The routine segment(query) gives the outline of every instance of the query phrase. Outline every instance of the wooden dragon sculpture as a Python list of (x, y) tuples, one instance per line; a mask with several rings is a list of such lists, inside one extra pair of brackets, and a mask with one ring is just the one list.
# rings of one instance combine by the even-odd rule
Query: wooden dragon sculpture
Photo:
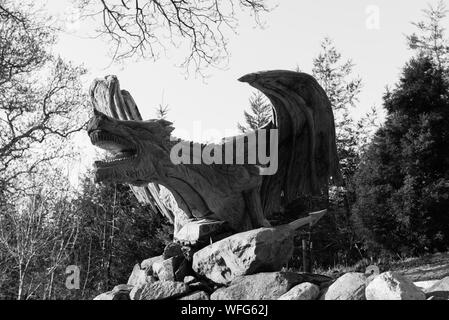
[[(277, 171), (271, 175), (262, 175), (264, 166), (259, 163), (228, 164), (216, 163), (209, 164), (173, 163), (173, 149), (182, 144), (192, 150), (196, 147), (222, 150), (229, 146), (235, 151), (238, 140), (244, 144), (245, 160), (250, 149), (248, 134), (224, 139), (222, 145), (201, 145), (175, 139), (171, 136), (172, 124), (165, 120), (154, 120), (142, 121), (136, 106), (129, 93), (120, 89), (117, 78), (113, 76), (95, 80), (90, 91), (95, 113), (88, 126), (88, 133), (93, 144), (112, 153), (113, 158), (95, 163), (97, 181), (111, 181), (129, 184), (138, 188), (153, 183), (164, 186), (171, 191), (179, 206), (189, 218), (225, 221), (234, 232), (242, 231), (269, 225), (267, 218), (301, 196), (323, 194), (327, 190), (330, 179), (339, 182), (340, 176), (336, 147), (334, 119), (331, 105), (325, 92), (313, 77), (304, 73), (280, 70), (247, 74), (238, 80), (246, 82), (266, 95), (274, 107), (272, 121), (259, 130), (277, 130)], [(269, 135), (257, 135), (256, 145), (270, 145)]]

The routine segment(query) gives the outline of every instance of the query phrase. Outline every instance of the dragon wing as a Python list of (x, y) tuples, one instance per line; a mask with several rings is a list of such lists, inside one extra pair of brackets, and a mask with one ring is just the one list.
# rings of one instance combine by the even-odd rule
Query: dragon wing
[(277, 70), (249, 74), (239, 79), (239, 81), (246, 82), (261, 91), (270, 101), (274, 109), (272, 121), (262, 129), (278, 129), (278, 171), (273, 175), (264, 176), (260, 192), (264, 214), (268, 216), (284, 207), (301, 196), (316, 196), (326, 194), (330, 180), (336, 184), (341, 184), (341, 178), (335, 138), (336, 139), (334, 119), (331, 104), (324, 90), (312, 76), (304, 73), (281, 70)]

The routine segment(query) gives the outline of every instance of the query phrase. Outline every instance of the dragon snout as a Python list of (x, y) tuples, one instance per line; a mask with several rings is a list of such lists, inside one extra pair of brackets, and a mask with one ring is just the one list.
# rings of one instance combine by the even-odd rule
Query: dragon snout
[(103, 124), (110, 119), (110, 118), (103, 113), (94, 108), (94, 115), (89, 121), (87, 125), (87, 131), (89, 135), (94, 131), (99, 129), (101, 126)]

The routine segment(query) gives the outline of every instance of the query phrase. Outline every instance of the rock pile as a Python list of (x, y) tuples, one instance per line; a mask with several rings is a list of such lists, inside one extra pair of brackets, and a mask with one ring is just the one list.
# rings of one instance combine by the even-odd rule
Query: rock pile
[(95, 300), (115, 300), (120, 299), (143, 300), (175, 299), (190, 300), (227, 300), (232, 299), (263, 300), (272, 299), (297, 300), (314, 299), (319, 296), (320, 290), (332, 278), (316, 275), (281, 271), (282, 267), (291, 257), (293, 250), (293, 238), (291, 230), (287, 226), (273, 228), (262, 228), (233, 235), (203, 248), (192, 254), (191, 249), (175, 243), (168, 245), (161, 256), (149, 258), (134, 266), (133, 270), (126, 285), (117, 286), (111, 291), (97, 296)]
[(185, 247), (181, 244), (169, 244), (161, 256), (149, 258), (134, 266), (127, 284), (115, 286), (111, 291), (98, 295), (94, 300), (152, 300), (169, 299), (192, 300), (320, 300), (402, 300), (449, 299), (449, 277), (437, 281), (413, 283), (398, 273), (388, 272), (373, 275), (353, 272), (347, 273), (335, 280), (321, 275), (282, 271), (282, 267), (291, 258), (293, 247), (292, 233), (282, 227), (278, 228), (262, 228), (233, 235), (193, 252), (191, 247)]

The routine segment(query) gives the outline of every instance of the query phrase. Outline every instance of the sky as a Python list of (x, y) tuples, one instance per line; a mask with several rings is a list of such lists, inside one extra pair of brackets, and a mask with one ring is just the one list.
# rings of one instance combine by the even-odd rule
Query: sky
[[(69, 32), (61, 34), (54, 52), (78, 64), (82, 64), (90, 71), (85, 78), (86, 88), (94, 78), (112, 74), (117, 75), (122, 88), (131, 92), (144, 119), (154, 118), (156, 107), (162, 102), (169, 107), (168, 119), (174, 123), (176, 129), (174, 134), (183, 138), (199, 128), (203, 132), (214, 130), (225, 136), (236, 130), (236, 124), (243, 121), (243, 110), (249, 106), (248, 100), (254, 89), (236, 80), (243, 75), (251, 72), (274, 69), (294, 69), (298, 66), (304, 72), (311, 72), (313, 58), (320, 52), (320, 43), (326, 35), (332, 38), (338, 50), (343, 54), (343, 58), (351, 58), (355, 65), (354, 73), (362, 78), (363, 86), (357, 106), (351, 111), (355, 118), (362, 116), (373, 106), (381, 107), (385, 87), (394, 85), (398, 80), (401, 69), (413, 53), (407, 49), (405, 36), (417, 30), (410, 22), (420, 20), (423, 16), (422, 11), (430, 1), (419, 0), (343, 0), (339, 1), (331, 0), (267, 0), (270, 6), (276, 6), (274, 10), (262, 17), (264, 28), (257, 27), (252, 18), (246, 15), (240, 20), (237, 34), (228, 34), (230, 58), (226, 69), (208, 69), (208, 79), (192, 76), (186, 78), (184, 71), (176, 66), (187, 53), (181, 50), (172, 50), (156, 62), (152, 61), (127, 61), (123, 65), (111, 64), (111, 59), (108, 55), (109, 44), (102, 39), (92, 39), (85, 35), (93, 27), (84, 22), (68, 23)], [(46, 0), (46, 9), (59, 17), (75, 16), (69, 0)]]
[[(353, 112), (356, 117), (362, 115), (373, 105), (381, 106), (385, 86), (394, 84), (397, 80), (401, 69), (412, 53), (406, 47), (405, 35), (416, 30), (410, 23), (423, 17), (421, 10), (427, 6), (428, 1), (411, 0), (345, 0), (341, 1), (325, 0), (304, 1), (300, 0), (268, 1), (269, 5), (276, 5), (275, 9), (262, 17), (265, 25), (263, 29), (257, 27), (251, 17), (246, 16), (239, 22), (238, 35), (229, 34), (230, 58), (226, 70), (208, 69), (209, 76), (206, 80), (192, 75), (187, 79), (182, 69), (175, 66), (187, 52), (174, 49), (158, 61), (126, 61), (124, 65), (111, 64), (108, 43), (102, 39), (91, 39), (86, 37), (88, 26), (83, 23), (68, 25), (71, 32), (62, 34), (55, 50), (60, 55), (79, 64), (85, 65), (89, 71), (88, 83), (94, 78), (110, 74), (118, 75), (122, 88), (128, 89), (134, 97), (144, 118), (155, 117), (155, 107), (162, 102), (169, 105), (169, 118), (179, 128), (191, 131), (197, 121), (201, 121), (202, 129), (212, 128), (222, 131), (235, 129), (237, 121), (242, 121), (243, 110), (248, 107), (248, 99), (253, 90), (249, 85), (236, 81), (241, 75), (256, 71), (274, 69), (293, 69), (297, 66), (305, 72), (311, 72), (313, 58), (320, 52), (320, 43), (325, 36), (331, 37), (345, 58), (351, 58), (356, 66), (355, 73), (361, 77), (364, 84), (359, 103)], [(46, 6), (51, 13), (66, 15), (71, 9), (70, 0), (46, 0)]]

